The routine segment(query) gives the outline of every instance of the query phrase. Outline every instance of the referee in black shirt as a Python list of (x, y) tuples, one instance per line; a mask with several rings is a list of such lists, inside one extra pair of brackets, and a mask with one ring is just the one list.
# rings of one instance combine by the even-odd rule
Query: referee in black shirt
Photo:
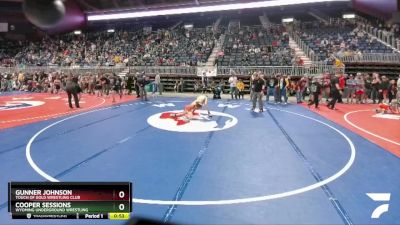
[(340, 89), (339, 82), (339, 74), (336, 74), (334, 78), (331, 81), (331, 90), (332, 100), (328, 103), (327, 107), (332, 110), (335, 109), (335, 105), (338, 100), (341, 96), (342, 92)]
[(261, 79), (260, 74), (256, 74), (253, 81), (253, 87), (252, 104), (253, 102), (252, 111), (254, 111), (255, 110), (257, 101), (258, 101), (259, 105), (260, 112), (263, 112), (263, 101), (262, 99), (263, 95), (263, 91), (265, 87), (265, 83), (263, 79)]
[(73, 108), (72, 103), (72, 95), (74, 98), (74, 100), (76, 108), (80, 108), (79, 103), (78, 93), (80, 92), (80, 88), (78, 84), (78, 79), (74, 77), (70, 74), (67, 79), (66, 86), (66, 91), (68, 96), (68, 100), (69, 106), (71, 109)]

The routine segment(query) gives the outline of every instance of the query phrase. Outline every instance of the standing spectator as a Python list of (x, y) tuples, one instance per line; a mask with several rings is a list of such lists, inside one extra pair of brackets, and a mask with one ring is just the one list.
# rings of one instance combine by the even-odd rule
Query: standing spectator
[(126, 81), (126, 86), (128, 91), (128, 95), (129, 95), (131, 94), (133, 89), (132, 90), (133, 84), (133, 77), (130, 75), (128, 75), (127, 82)]
[(97, 97), (103, 96), (102, 95), (102, 83), (100, 75), (99, 74), (96, 78), (95, 88), (95, 92), (98, 92), (96, 93)]
[(244, 90), (245, 86), (243, 81), (241, 80), (243, 79), (239, 79), (239, 80), (236, 85), (238, 92), (239, 99), (244, 99)]
[[(339, 79), (339, 83), (340, 91), (344, 92), (346, 84), (346, 79), (344, 75), (345, 74), (341, 74)], [(342, 97), (341, 96), (338, 100), (338, 103), (343, 103)]]
[(202, 94), (206, 93), (207, 92), (209, 83), (208, 78), (205, 73), (206, 72), (204, 72), (201, 79), (203, 80), (201, 80), (202, 84)]
[(261, 79), (259, 74), (256, 74), (253, 81), (253, 87), (254, 87), (252, 99), (252, 111), (254, 111), (256, 107), (257, 102), (258, 100), (259, 108), (260, 112), (263, 112), (263, 102), (262, 100), (263, 90), (265, 87), (265, 83), (263, 79)]
[(194, 87), (193, 92), (196, 93), (200, 90), (200, 84), (198, 80), (195, 80), (195, 82), (193, 87), (193, 89)]
[(256, 75), (257, 77), (257, 73), (255, 72), (251, 75), (250, 80), (250, 101), (254, 100), (253, 99), (253, 93), (254, 87), (253, 80), (254, 82)]
[(95, 90), (96, 80), (96, 76), (92, 74), (90, 74), (89, 78), (88, 76), (89, 82), (89, 88), (88, 93), (91, 94), (95, 95)]
[(335, 105), (341, 94), (342, 94), (340, 90), (339, 83), (339, 79), (338, 81), (339, 76), (337, 73), (335, 76), (330, 82), (331, 85), (330, 90), (332, 97), (331, 101), (328, 103), (327, 107), (332, 110), (335, 109)]
[(235, 95), (235, 99), (238, 99), (238, 93), (236, 85), (237, 87), (237, 77), (233, 75), (229, 78), (229, 80), (228, 81), (230, 85), (231, 100), (232, 98), (233, 100)]
[(361, 73), (357, 73), (356, 80), (355, 78), (356, 84), (355, 91), (356, 99), (356, 103), (361, 104), (363, 103), (363, 96), (365, 92), (365, 83), (363, 77)]
[(102, 97), (104, 93), (105, 94), (106, 94), (106, 90), (107, 80), (108, 80), (104, 74), (103, 74), (100, 79), (101, 86), (101, 90), (100, 93)]
[(381, 81), (379, 75), (380, 74), (374, 73), (373, 74), (373, 78), (371, 83), (372, 89), (371, 93), (371, 97), (373, 101), (373, 104), (377, 103), (376, 102), (377, 97), (379, 100), (379, 89), (381, 85)]
[(326, 102), (330, 101), (329, 100), (330, 92), (331, 92), (330, 88), (333, 86), (330, 84), (331, 80), (331, 75), (327, 73), (323, 75), (323, 79), (322, 90), (323, 97), (327, 98), (326, 99)]
[(372, 88), (372, 79), (370, 75), (369, 74), (365, 74), (364, 79), (365, 86), (364, 101), (366, 103), (368, 102), (368, 98), (372, 97), (371, 96)]
[(179, 82), (177, 79), (174, 85), (174, 92), (177, 93), (178, 91), (179, 86)]
[(275, 96), (275, 86), (277, 85), (277, 81), (275, 77), (271, 76), (271, 77), (267, 79), (267, 86), (266, 101), (268, 104), (270, 96)]
[(316, 78), (313, 78), (312, 82), (310, 86), (310, 95), (311, 93), (310, 99), (308, 105), (308, 106), (312, 106), (310, 105), (315, 104), (315, 108), (318, 109), (319, 103), (319, 98), (321, 91), (321, 87), (322, 87), (320, 83), (318, 82)]
[(346, 81), (346, 86), (347, 94), (346, 99), (347, 97), (347, 103), (353, 103), (353, 98), (355, 94), (356, 82), (354, 79), (354, 75), (353, 77), (352, 73)]
[(139, 78), (138, 81), (140, 91), (140, 95), (142, 102), (143, 100), (148, 101), (147, 97), (146, 84), (147, 86), (150, 82), (148, 77), (146, 76), (142, 76), (142, 78)]
[(182, 93), (184, 92), (184, 81), (182, 77), (181, 76), (178, 86), (178, 91)]
[(25, 81), (25, 75), (21, 72), (19, 72), (18, 77), (18, 89), (20, 89), (24, 83)]
[(303, 100), (302, 96), (305, 88), (306, 80), (306, 79), (307, 78), (303, 77), (298, 81), (297, 81), (295, 86), (296, 98), (296, 102), (298, 103), (302, 103), (302, 98)]
[(395, 100), (398, 91), (396, 82), (395, 80), (391, 80), (389, 84), (388, 90), (388, 94), (389, 104), (391, 103), (394, 98)]
[(389, 80), (386, 76), (382, 76), (382, 79), (381, 84), (378, 91), (379, 93), (379, 102), (377, 103), (382, 103), (382, 101), (386, 103), (388, 101), (386, 101), (388, 96)]
[(279, 85), (280, 97), (279, 102), (282, 102), (282, 96), (284, 100), (283, 104), (287, 104), (288, 99), (287, 90), (289, 85), (289, 81), (286, 75), (282, 75), (282, 76), (279, 81)]
[(115, 74), (114, 74), (112, 78), (110, 80), (110, 84), (112, 88), (112, 101), (114, 104), (115, 100), (115, 94), (118, 94), (120, 97), (121, 100), (122, 96), (122, 88), (121, 83), (122, 85), (122, 79)]
[(276, 81), (274, 91), (274, 95), (275, 93), (274, 98), (275, 104), (279, 103), (280, 101), (281, 103), (281, 99), (280, 84), (281, 77), (278, 73), (276, 76)]
[(53, 93), (58, 94), (60, 90), (61, 86), (61, 82), (62, 83), (59, 77), (60, 76), (56, 76), (56, 77), (53, 83), (53, 86), (55, 90), (53, 90)]
[(398, 76), (397, 85), (397, 90), (400, 91), (400, 75)]
[(153, 95), (157, 90), (159, 93), (159, 95), (162, 95), (162, 85), (161, 81), (160, 74), (156, 73), (158, 74), (155, 77), (155, 82), (154, 80), (155, 86), (157, 88), (153, 88)]
[(140, 88), (139, 81), (141, 78), (139, 73), (138, 71), (135, 75), (134, 80), (135, 91), (138, 99), (140, 96), (141, 98), (140, 93)]

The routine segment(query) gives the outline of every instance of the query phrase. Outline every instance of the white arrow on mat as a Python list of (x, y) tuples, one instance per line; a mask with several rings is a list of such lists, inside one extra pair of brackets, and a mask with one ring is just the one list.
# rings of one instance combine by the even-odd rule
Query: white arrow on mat
[(174, 107), (176, 106), (172, 103), (163, 103), (159, 104), (153, 104), (153, 106), (161, 108), (168, 107)]
[(219, 102), (218, 107), (223, 108), (224, 107), (231, 108), (231, 109), (240, 107), (240, 104), (228, 104), (220, 103)]
[(55, 97), (50, 97), (44, 99), (51, 100), (56, 100), (62, 98), (59, 96), (53, 96)]
[(13, 97), (12, 100), (28, 100), (33, 99), (33, 97)]

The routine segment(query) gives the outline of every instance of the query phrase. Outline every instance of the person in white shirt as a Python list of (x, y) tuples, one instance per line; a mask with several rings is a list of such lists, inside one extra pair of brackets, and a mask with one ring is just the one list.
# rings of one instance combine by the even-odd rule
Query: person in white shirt
[(160, 74), (157, 74), (155, 77), (155, 82), (154, 80), (155, 88), (153, 88), (153, 93), (155, 93), (158, 89), (159, 95), (162, 95), (162, 86), (161, 81)]
[(232, 100), (233, 99), (235, 95), (235, 99), (238, 99), (238, 91), (236, 86), (237, 84), (237, 77), (233, 75), (229, 78), (229, 80), (228, 81), (230, 85), (230, 91)]

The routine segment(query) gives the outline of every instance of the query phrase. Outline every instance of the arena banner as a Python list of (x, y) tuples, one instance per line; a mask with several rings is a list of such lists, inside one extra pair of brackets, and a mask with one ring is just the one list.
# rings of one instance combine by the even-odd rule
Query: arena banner
[(217, 76), (217, 67), (213, 66), (198, 66), (197, 69), (197, 76), (204, 76), (204, 75), (208, 77), (212, 77)]

